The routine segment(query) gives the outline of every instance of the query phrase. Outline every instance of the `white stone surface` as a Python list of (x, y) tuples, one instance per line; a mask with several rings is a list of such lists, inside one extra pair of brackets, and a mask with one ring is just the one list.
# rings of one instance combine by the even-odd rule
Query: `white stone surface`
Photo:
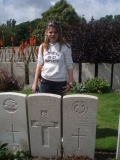
[(37, 65), (37, 62), (30, 62), (29, 65), (29, 84), (32, 85), (33, 85), (35, 74), (36, 69)]
[(25, 84), (25, 63), (23, 62), (17, 62), (13, 63), (13, 72), (19, 83), (21, 85)]
[(1, 73), (4, 74), (4, 73), (7, 74), (9, 76), (11, 76), (11, 62), (0, 62), (0, 73), (1, 71), (0, 75)]
[(116, 159), (120, 158), (120, 113), (119, 115), (119, 119), (118, 132), (118, 137), (117, 142), (116, 155)]
[(73, 63), (73, 81), (77, 83), (79, 83), (79, 63)]
[(86, 155), (93, 159), (94, 156), (95, 147), (96, 129), (96, 122), (97, 108), (98, 98), (95, 96), (86, 95), (80, 94), (77, 94), (73, 95), (68, 95), (63, 97), (63, 147), (65, 155), (81, 155), (86, 156)]
[(113, 74), (113, 83), (112, 88), (115, 89), (120, 89), (120, 63), (116, 63), (115, 65), (114, 63)]
[(109, 83), (111, 83), (111, 64), (107, 63), (100, 63), (102, 64), (98, 64), (98, 77), (104, 80)]
[[(22, 50), (20, 50), (20, 58), (18, 54), (19, 50), (19, 46), (14, 46), (13, 50), (12, 51), (12, 47), (6, 47), (2, 48), (1, 46), (0, 52), (1, 50), (0, 62), (2, 59), (2, 62), (5, 62), (6, 60), (6, 62), (11, 60), (12, 56), (13, 53), (13, 61), (15, 62), (16, 61), (20, 61), (21, 63), (21, 60), (24, 61), (24, 56), (22, 56)], [(31, 46), (24, 48), (24, 54), (28, 60), (28, 58), (30, 53), (34, 51), (35, 53), (35, 48), (34, 48)], [(37, 55), (36, 54), (34, 55), (35, 61), (37, 61)], [(32, 56), (30, 57), (30, 61), (33, 61)], [(39, 46), (36, 46), (37, 49)], [(28, 53), (29, 51), (29, 55)]]
[(95, 64), (86, 63), (82, 63), (82, 75), (81, 73), (82, 78), (81, 76), (82, 83), (85, 83), (87, 80), (92, 78), (92, 80), (95, 76)]
[(36, 156), (47, 157), (51, 158), (52, 155), (56, 156), (61, 154), (61, 115), (61, 96), (53, 94), (41, 93), (37, 94), (33, 94), (28, 96), (28, 104), (29, 122), (30, 136), (31, 152), (32, 156)]
[(1, 143), (8, 143), (8, 147), (10, 150), (19, 149), (27, 150), (29, 149), (28, 136), (27, 120), (26, 105), (26, 95), (24, 94), (15, 93), (11, 92), (6, 92), (8, 93), (0, 93), (0, 139)]

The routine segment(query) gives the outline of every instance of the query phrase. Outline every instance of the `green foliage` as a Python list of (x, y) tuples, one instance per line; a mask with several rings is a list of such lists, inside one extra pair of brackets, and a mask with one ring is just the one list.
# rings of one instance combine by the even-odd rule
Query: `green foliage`
[[(42, 14), (42, 19), (39, 18), (34, 20), (30, 22), (28, 21), (20, 24), (13, 27), (7, 27), (7, 25), (1, 25), (0, 28), (0, 34), (2, 30), (5, 30), (4, 37), (5, 35), (5, 46), (11, 46), (11, 44), (10, 37), (13, 36), (14, 38), (14, 46), (19, 46), (22, 41), (26, 41), (30, 36), (30, 31), (29, 27), (31, 26), (31, 30), (32, 36), (34, 32), (36, 29), (36, 35), (37, 45), (38, 45), (43, 42), (44, 38), (45, 29), (46, 23), (52, 19), (59, 21), (61, 25), (63, 32), (64, 37), (67, 30), (66, 31), (66, 27), (65, 29), (66, 24), (72, 25), (73, 21), (76, 17), (79, 17), (80, 22), (81, 20), (81, 19), (77, 14), (71, 4), (68, 4), (66, 0), (60, 0), (60, 1), (55, 4), (55, 5), (50, 7), (48, 10), (43, 13)], [(74, 30), (73, 28), (72, 31)]]
[[(32, 159), (30, 155), (29, 151), (25, 151), (21, 150), (14, 151), (12, 152), (8, 151), (7, 147), (8, 143), (2, 144), (0, 142), (0, 160), (32, 160)], [(72, 156), (67, 156), (63, 159), (63, 158), (57, 156), (56, 158), (56, 156), (52, 156), (52, 158), (50, 159), (54, 160), (77, 160), (75, 159), (82, 160), (96, 160), (91, 158), (90, 158), (87, 156), (80, 156), (70, 155)], [(45, 159), (47, 158), (42, 157), (40, 158), (35, 158), (36, 160)]]
[(86, 84), (85, 82), (85, 85), (87, 92), (94, 93), (99, 93), (100, 94), (105, 93), (109, 93), (111, 91), (110, 84), (106, 82), (106, 81), (99, 78), (96, 78), (92, 79), (87, 80)]
[(7, 152), (6, 145), (7, 147), (8, 143), (2, 144), (0, 142), (0, 159), (2, 160), (2, 158), (6, 158)]
[(96, 137), (96, 146), (95, 148), (100, 151), (114, 151), (115, 153), (116, 147), (118, 136), (118, 132), (119, 114), (119, 110), (120, 98), (120, 93), (114, 93), (98, 94), (92, 94), (92, 93), (89, 95), (96, 95), (98, 98), (98, 102), (97, 119)]
[(8, 143), (2, 144), (0, 142), (0, 160), (30, 160), (30, 153), (27, 151), (20, 150), (12, 152), (10, 152), (7, 148)]
[[(74, 24), (73, 23), (73, 19), (74, 20), (77, 18), (75, 17), (79, 17), (79, 21), (80, 23), (81, 19), (77, 14), (71, 4), (68, 4), (66, 0), (60, 0), (60, 1), (55, 4), (55, 5), (51, 7), (46, 11), (43, 13), (42, 14), (42, 19), (39, 23), (38, 25), (41, 30), (41, 34), (44, 35), (46, 23), (51, 20), (53, 19), (59, 22), (60, 22), (63, 33), (63, 35), (66, 39), (66, 33), (68, 28), (65, 27), (69, 24), (70, 25)], [(73, 29), (75, 28), (71, 28), (71, 31), (75, 30)]]
[(74, 83), (72, 89), (71, 87), (70, 92), (79, 93), (86, 92), (86, 90), (85, 86), (81, 83)]
[(74, 19), (77, 15), (77, 14), (73, 8), (72, 5), (68, 4), (66, 0), (61, 0), (54, 5), (55, 6), (49, 7), (51, 8), (47, 11), (43, 13), (42, 12), (43, 21), (46, 22), (52, 20), (50, 19), (54, 19), (58, 21), (62, 24), (66, 21), (67, 18), (72, 25), (73, 21), (73, 17)]
[(15, 37), (14, 40), (14, 46), (19, 46), (22, 41), (28, 41), (26, 40), (30, 38), (30, 31), (29, 26), (32, 24), (29, 22), (24, 22), (26, 23), (22, 23), (18, 25), (17, 25), (14, 27), (10, 27), (10, 30), (14, 33), (13, 36)]
[[(114, 19), (112, 15), (106, 15), (105, 17), (101, 17), (100, 20), (94, 20), (94, 18), (91, 18), (91, 21), (87, 22), (84, 17), (83, 15), (82, 19), (79, 15), (78, 16), (71, 4), (67, 3), (67, 1), (65, 0), (61, 0), (55, 3), (55, 5), (50, 7), (48, 10), (43, 13), (42, 14), (42, 18), (36, 19), (30, 22), (28, 21), (12, 27), (7, 27), (7, 25), (5, 24), (0, 25), (0, 40), (1, 38), (1, 31), (3, 30), (5, 31), (4, 36), (4, 46), (11, 46), (10, 36), (14, 36), (14, 46), (19, 46), (20, 42), (28, 40), (29, 37), (34, 35), (37, 41), (37, 45), (44, 41), (44, 37), (46, 22), (47, 22), (52, 19), (59, 21), (62, 27), (64, 39), (71, 44), (73, 61), (78, 63), (82, 62), (99, 63), (120, 63), (120, 15), (116, 15), (115, 14)], [(30, 32), (29, 26), (31, 26), (31, 30)], [(36, 30), (35, 35), (34, 33)]]
[[(10, 37), (13, 36), (14, 36), (14, 32), (10, 29), (9, 30), (6, 26), (2, 26), (1, 28), (0, 26), (0, 39), (2, 39), (4, 43), (4, 46), (11, 46), (11, 42)], [(4, 41), (2, 37), (3, 36), (2, 33), (2, 30), (4, 30)]]

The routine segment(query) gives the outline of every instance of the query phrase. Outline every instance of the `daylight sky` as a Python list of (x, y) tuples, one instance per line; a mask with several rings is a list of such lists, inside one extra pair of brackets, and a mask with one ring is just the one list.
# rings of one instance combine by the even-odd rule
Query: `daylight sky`
[[(40, 14), (46, 11), (53, 5), (60, 0), (0, 0), (0, 24), (2, 23), (6, 23), (8, 19), (9, 20), (12, 19), (16, 20), (16, 25), (22, 23), (22, 22), (31, 21), (37, 18), (42, 18)], [(120, 15), (120, 0), (67, 0), (67, 2), (71, 4), (79, 16), (85, 15), (84, 16), (87, 21), (90, 21), (92, 16), (93, 16), (95, 20), (102, 18), (100, 17), (104, 17), (107, 15)]]

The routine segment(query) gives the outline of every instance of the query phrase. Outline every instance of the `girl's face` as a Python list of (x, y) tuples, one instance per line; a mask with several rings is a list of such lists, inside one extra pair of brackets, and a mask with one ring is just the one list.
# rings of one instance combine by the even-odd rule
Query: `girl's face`
[(57, 42), (59, 34), (58, 33), (54, 27), (50, 26), (46, 32), (47, 37), (48, 36), (50, 43), (55, 44)]

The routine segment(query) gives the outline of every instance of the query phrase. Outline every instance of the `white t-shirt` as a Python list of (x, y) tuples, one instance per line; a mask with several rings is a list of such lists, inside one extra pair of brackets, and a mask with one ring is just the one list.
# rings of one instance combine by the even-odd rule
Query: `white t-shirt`
[(44, 66), (43, 66), (41, 74), (43, 78), (51, 81), (66, 81), (67, 79), (68, 69), (73, 69), (73, 62), (71, 54), (71, 48), (70, 48), (64, 44), (61, 49), (61, 51), (59, 51), (59, 43), (51, 44), (50, 42), (50, 47), (48, 51), (45, 49), (44, 48), (43, 57), (42, 54), (42, 46), (41, 44), (39, 48), (38, 57), (37, 66), (39, 66), (43, 64), (43, 60), (44, 62)]

